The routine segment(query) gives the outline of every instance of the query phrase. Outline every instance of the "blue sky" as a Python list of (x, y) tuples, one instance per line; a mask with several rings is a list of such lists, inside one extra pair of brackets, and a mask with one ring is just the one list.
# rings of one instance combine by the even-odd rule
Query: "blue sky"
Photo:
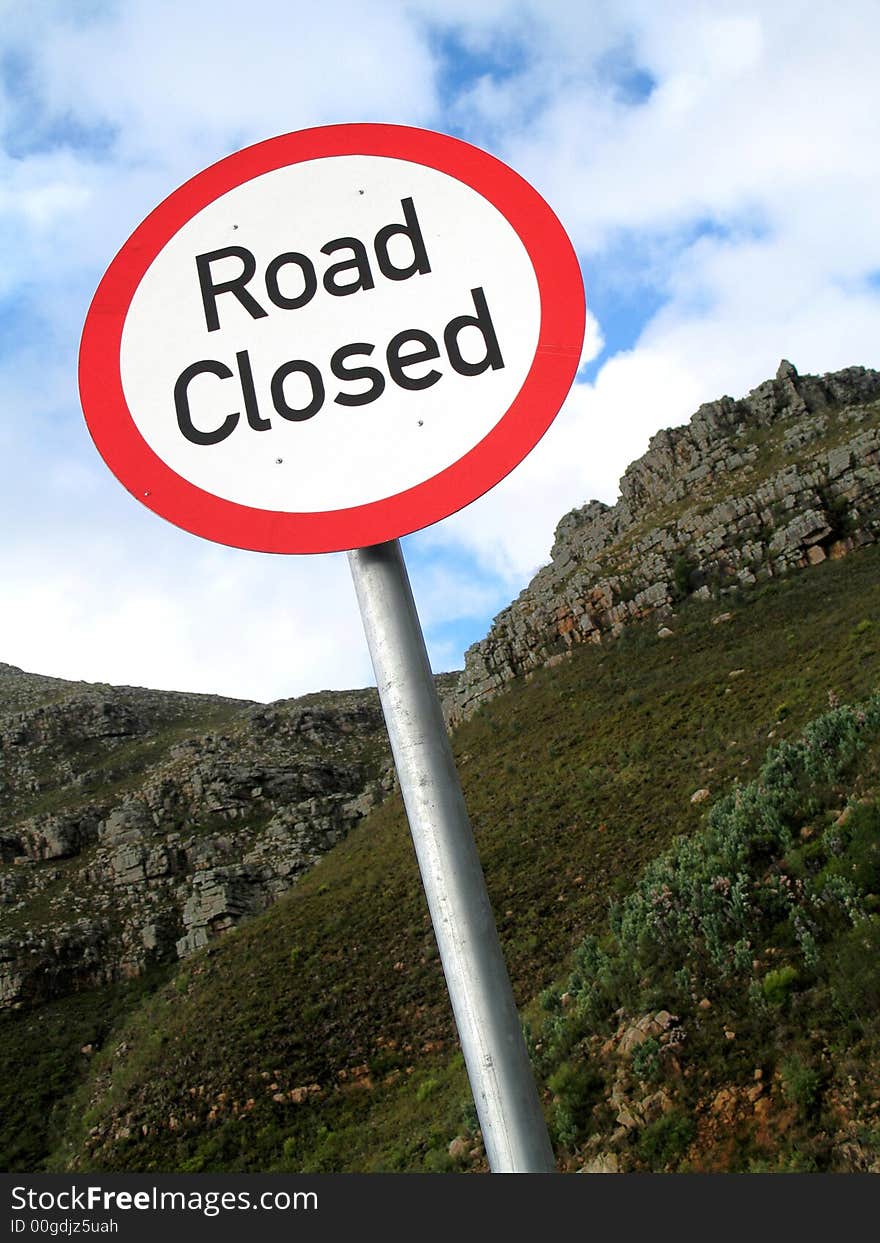
[(0, 660), (63, 677), (211, 691), (263, 699), (369, 682), (370, 670), (345, 557), (267, 557), (209, 544), (168, 525), (132, 501), (97, 458), (77, 405), (76, 358), (85, 309), (105, 267), (139, 221), (176, 186), (217, 158), (265, 137), (318, 124), (370, 120), (423, 126), (462, 136), (507, 161), (536, 186), (563, 221), (582, 262), (589, 314), (584, 364), (569, 399), (549, 433), (514, 474), (467, 510), (405, 540), (406, 553), (435, 668), (451, 668), (548, 557), (557, 519), (592, 496), (612, 503), (620, 474), (659, 428), (685, 421), (703, 400), (741, 394), (773, 373), (783, 355), (805, 373), (880, 363), (878, 88), (875, 60), (880, 12), (874, 0), (837, 3), (599, 0), (329, 0), (319, 7), (289, 0), (253, 0), (244, 8), (224, 0), (0, 0), (0, 503), (2, 507)]

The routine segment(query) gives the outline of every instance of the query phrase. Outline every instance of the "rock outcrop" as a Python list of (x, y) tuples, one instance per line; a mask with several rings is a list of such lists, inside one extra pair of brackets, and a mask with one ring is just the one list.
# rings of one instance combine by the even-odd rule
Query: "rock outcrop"
[(775, 376), (738, 401), (728, 397), (701, 406), (686, 426), (660, 432), (651, 439), (648, 452), (625, 471), (615, 506), (593, 501), (565, 516), (558, 525), (550, 562), (495, 620), (488, 636), (467, 650), (464, 672), (448, 710), (452, 722), (465, 718), (513, 679), (563, 659), (574, 645), (617, 636), (632, 621), (656, 614), (659, 622), (687, 595), (709, 599), (797, 568), (841, 556), (876, 539), (880, 530), (880, 373), (856, 366), (825, 376), (800, 376), (789, 362), (783, 360)]
[(275, 901), (386, 794), (393, 781), (378, 698), (373, 690), (321, 694), (265, 705), (202, 696), (70, 683), (28, 674), (5, 664), (0, 675), (0, 1006), (30, 1005), (75, 988), (98, 985), (139, 973), (149, 964), (182, 957)]

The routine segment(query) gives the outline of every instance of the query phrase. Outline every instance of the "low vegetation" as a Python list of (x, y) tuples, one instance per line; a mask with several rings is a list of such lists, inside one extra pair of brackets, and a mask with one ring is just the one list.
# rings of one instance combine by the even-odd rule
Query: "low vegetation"
[[(608, 1139), (615, 1117), (606, 1102), (629, 1094), (632, 1106), (663, 1084), (662, 1115), (636, 1139), (634, 1161), (652, 1168), (766, 1168), (833, 1169), (842, 1159), (833, 1142), (843, 1123), (866, 1119), (865, 1134), (848, 1147), (868, 1166), (880, 1157), (880, 1136), (870, 1107), (880, 1083), (880, 695), (858, 706), (837, 706), (811, 722), (799, 740), (772, 747), (753, 781), (736, 786), (713, 805), (700, 832), (679, 839), (645, 868), (632, 892), (612, 908), (609, 929), (583, 939), (562, 993), (548, 989), (541, 999), (548, 1016), (540, 1030), (540, 1065), (548, 1070), (558, 1139), (570, 1148)], [(714, 1129), (711, 1090), (726, 1090), (716, 1114), (735, 1101), (725, 1150), (705, 1142)], [(660, 1012), (660, 1039), (632, 1024), (632, 1017)], [(774, 1132), (760, 1108), (774, 1097)], [(591, 1067), (586, 1102), (583, 1087), (586, 1066)], [(860, 1081), (855, 1091), (851, 1071), (858, 1064)]]

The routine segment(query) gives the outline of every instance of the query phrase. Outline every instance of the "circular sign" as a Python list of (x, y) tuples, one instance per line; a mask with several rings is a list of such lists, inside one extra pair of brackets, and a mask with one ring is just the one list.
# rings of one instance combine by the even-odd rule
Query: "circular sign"
[(571, 386), (580, 359), (585, 315), (583, 287), (576, 255), (559, 221), (535, 189), (494, 157), (450, 136), (400, 126), (359, 124), (315, 128), (264, 141), (218, 162), (175, 191), (140, 225), (110, 265), (91, 303), (80, 348), (79, 389), (89, 431), (108, 466), (128, 490), (152, 510), (188, 531), (221, 543), (266, 552), (301, 553), (337, 551), (383, 542), (431, 524), (478, 498), (511, 471), (545, 433)]

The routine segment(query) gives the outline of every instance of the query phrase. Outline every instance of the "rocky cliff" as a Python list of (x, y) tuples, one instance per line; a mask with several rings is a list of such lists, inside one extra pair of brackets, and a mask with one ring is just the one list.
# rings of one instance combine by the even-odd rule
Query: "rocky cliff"
[(181, 957), (270, 904), (372, 807), (392, 781), (379, 703), (374, 690), (318, 694), (267, 705), (203, 696), (63, 682), (0, 666), (0, 1006), (15, 1006), (136, 974), (149, 964)]
[(775, 376), (738, 401), (728, 397), (701, 406), (686, 426), (657, 433), (645, 455), (629, 467), (620, 482), (620, 499), (612, 508), (595, 500), (563, 517), (557, 528), (551, 562), (495, 620), (488, 636), (469, 649), (459, 687), (448, 708), (451, 721), (462, 720), (516, 677), (563, 659), (573, 645), (619, 635), (629, 622), (654, 614), (663, 626), (678, 601), (688, 596), (717, 598), (762, 579), (843, 555), (876, 539), (880, 530), (880, 373), (857, 366), (822, 376), (802, 376), (785, 360)]

